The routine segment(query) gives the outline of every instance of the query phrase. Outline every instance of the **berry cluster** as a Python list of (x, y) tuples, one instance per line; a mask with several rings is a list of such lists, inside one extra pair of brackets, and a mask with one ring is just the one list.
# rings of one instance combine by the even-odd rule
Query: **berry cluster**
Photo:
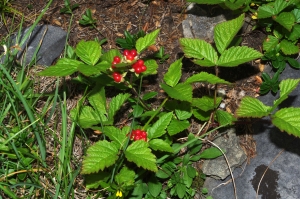
[[(112, 75), (115, 82), (118, 83), (122, 82), (124, 79), (122, 75), (123, 74), (121, 74), (117, 72), (113, 72), (113, 73)], [(114, 65), (119, 63), (121, 62), (121, 58), (119, 56), (115, 56), (113, 60), (111, 68), (114, 69), (115, 69), (115, 66)]]
[(147, 68), (144, 64), (144, 61), (140, 59), (132, 65), (132, 69), (133, 68), (135, 73), (138, 74), (139, 74), (147, 70)]
[(146, 131), (143, 131), (139, 129), (135, 129), (137, 130), (132, 130), (131, 136), (130, 138), (136, 141), (138, 140), (142, 140), (147, 141), (147, 135)]
[(137, 54), (137, 51), (135, 49), (129, 50), (125, 49), (123, 52), (123, 54), (125, 57), (127, 61), (132, 61), (136, 58)]

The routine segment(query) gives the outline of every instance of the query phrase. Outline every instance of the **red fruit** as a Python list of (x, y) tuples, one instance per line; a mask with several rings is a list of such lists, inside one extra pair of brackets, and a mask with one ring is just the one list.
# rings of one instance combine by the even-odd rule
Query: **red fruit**
[(142, 131), (138, 129), (136, 130), (135, 131), (135, 135), (137, 136), (141, 136), (142, 135)]
[(130, 55), (132, 54), (127, 54), (129, 55), (126, 55), (126, 59), (131, 61), (135, 59), (134, 58), (135, 56)]
[(130, 53), (130, 51), (126, 49), (123, 51), (123, 55), (126, 56), (130, 54), (129, 51)]
[(148, 68), (144, 65), (143, 65), (140, 67), (142, 72), (146, 71), (147, 69)]
[(140, 59), (134, 64), (136, 64), (140, 66), (144, 65), (144, 61)]
[(129, 54), (133, 56), (133, 57), (137, 56), (137, 51), (134, 49), (133, 49), (129, 51)]
[(141, 140), (147, 141), (147, 138), (146, 137), (142, 137)]
[(139, 66), (138, 66), (134, 68), (134, 70), (136, 74), (141, 74), (139, 73), (143, 72), (141, 67)]
[(120, 63), (121, 59), (119, 56), (115, 56), (113, 60), (113, 65), (115, 63), (116, 64)]
[(115, 72), (112, 74), (114, 81), (118, 83), (122, 81), (122, 75), (119, 73)]
[(145, 131), (141, 131), (141, 135), (143, 138), (147, 138), (147, 133)]
[(135, 136), (134, 139), (136, 141), (142, 139), (142, 137), (140, 136)]

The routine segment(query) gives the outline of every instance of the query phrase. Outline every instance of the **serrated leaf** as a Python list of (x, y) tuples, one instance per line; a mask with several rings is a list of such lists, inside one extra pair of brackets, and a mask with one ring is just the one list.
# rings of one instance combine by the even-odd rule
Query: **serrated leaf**
[(158, 65), (156, 61), (152, 59), (148, 60), (147, 59), (144, 63), (147, 68), (147, 70), (141, 74), (145, 75), (143, 76), (157, 74), (157, 71)]
[(113, 126), (104, 126), (103, 133), (112, 141), (116, 141), (114, 142), (118, 145), (115, 145), (119, 148), (117, 149), (121, 149), (121, 148), (124, 144), (127, 139), (126, 133), (125, 135), (120, 129)]
[(174, 119), (170, 122), (170, 124), (167, 129), (169, 135), (172, 136), (188, 128), (190, 125), (189, 121), (185, 120), (182, 121)]
[(300, 38), (300, 26), (299, 24), (295, 24), (293, 27), (292, 31), (288, 34), (288, 40), (293, 41), (294, 41)]
[(112, 63), (115, 56), (117, 56), (122, 57), (121, 52), (120, 54), (119, 50), (115, 49), (111, 49), (113, 50), (110, 50), (105, 53), (101, 56), (101, 60), (105, 61), (109, 63)]
[(84, 41), (82, 40), (77, 44), (75, 52), (78, 57), (87, 64), (90, 65), (95, 65), (98, 61), (101, 55), (101, 47), (98, 42), (94, 41)]
[(210, 112), (208, 111), (206, 112), (199, 109), (193, 109), (193, 113), (194, 117), (201, 121), (208, 121), (210, 117)]
[(124, 94), (120, 94), (112, 98), (110, 104), (109, 103), (108, 115), (108, 119), (110, 124), (112, 124), (114, 119), (114, 117), (116, 113), (121, 107), (130, 96), (130, 94), (126, 93)]
[(162, 189), (162, 184), (155, 178), (151, 178), (153, 179), (149, 181), (148, 186), (150, 194), (154, 197), (157, 197), (160, 193)]
[(87, 190), (91, 189), (95, 189), (99, 187), (100, 185), (101, 187), (102, 182), (109, 180), (110, 174), (111, 173), (105, 172), (101, 172), (100, 170), (100, 172), (93, 174), (89, 175), (85, 175), (85, 180), (86, 188)]
[(271, 35), (268, 35), (267, 39), (265, 41), (264, 39), (263, 46), (263, 50), (266, 51), (270, 51), (274, 49), (279, 43), (279, 40), (275, 37)]
[(276, 100), (274, 101), (273, 110), (281, 103), (286, 99), (287, 99), (289, 94), (297, 87), (300, 81), (300, 79), (285, 79), (284, 81), (283, 79), (279, 85), (280, 91), (280, 97)]
[[(92, 108), (93, 107), (87, 106), (85, 106), (80, 109), (80, 112), (78, 116), (76, 115), (78, 112), (77, 108), (72, 109), (71, 113), (71, 117), (74, 121), (75, 118), (77, 118), (77, 121), (80, 127), (85, 128), (90, 128), (91, 126), (99, 124), (101, 122), (100, 117)], [(107, 119), (103, 116), (102, 121), (106, 121)]]
[(206, 82), (212, 84), (229, 84), (231, 83), (218, 77), (212, 74), (205, 72), (201, 72), (188, 78), (184, 83), (189, 83), (202, 82)]
[[(193, 98), (192, 102), (192, 106), (196, 107), (206, 112), (207, 111), (211, 110), (217, 107), (218, 107), (221, 102), (222, 98), (221, 97), (217, 97), (215, 101), (214, 98), (209, 96), (204, 96), (201, 98)], [(215, 102), (216, 100), (216, 104), (214, 104)]]
[(175, 108), (175, 113), (178, 119), (180, 120), (184, 120), (190, 118), (192, 116), (191, 105), (190, 103), (186, 102), (180, 102), (182, 103), (177, 103), (177, 106)]
[(180, 83), (173, 87), (173, 88), (165, 84), (161, 84), (162, 89), (172, 98), (182, 101), (186, 101), (191, 102), (192, 100), (192, 91), (193, 89), (191, 85), (187, 84), (184, 84)]
[(99, 141), (95, 143), (95, 144), (88, 148), (87, 153), (83, 160), (83, 166), (81, 172), (83, 174), (89, 174), (98, 172), (100, 170), (104, 171), (103, 170), (108, 167), (114, 164), (118, 158), (118, 149), (116, 146), (105, 140), (103, 141)]
[(199, 4), (219, 4), (225, 1), (223, 0), (187, 0), (187, 2), (193, 2)]
[(291, 29), (292, 29), (296, 19), (295, 20), (295, 16), (292, 13), (288, 12), (283, 12), (278, 15), (279, 16), (274, 16), (273, 19), (278, 23), (288, 30), (291, 31)]
[(135, 181), (134, 178), (135, 180), (135, 172), (127, 167), (125, 165), (115, 177), (115, 180), (118, 185), (124, 187), (129, 186), (133, 186)]
[(214, 38), (216, 45), (217, 48), (220, 54), (222, 54), (229, 45), (242, 26), (243, 24), (244, 18), (244, 14), (241, 15), (235, 19), (220, 23), (215, 26), (214, 31)]
[[(218, 148), (214, 147), (210, 147), (210, 148), (204, 150), (200, 155), (202, 159), (213, 159), (218, 157), (222, 155), (222, 153)], [(225, 153), (224, 149), (223, 152)]]
[(83, 65), (79, 65), (77, 69), (79, 69), (77, 70), (83, 74), (83, 75), (87, 76), (96, 75), (100, 73), (100, 71), (98, 67), (97, 66), (89, 65), (85, 65), (81, 64)]
[(152, 45), (155, 44), (155, 41), (158, 36), (160, 29), (158, 29), (148, 34), (143, 37), (139, 38), (136, 42), (136, 49), (139, 54), (147, 48)]
[(274, 12), (276, 15), (280, 13), (282, 11), (287, 7), (290, 5), (291, 5), (295, 3), (299, 3), (299, 0), (276, 0), (274, 3)]
[(156, 159), (155, 155), (152, 154), (150, 149), (148, 147), (148, 143), (144, 141), (140, 140), (133, 142), (132, 144), (128, 146), (127, 150), (125, 152), (125, 157), (126, 157), (128, 161), (133, 162), (138, 166), (151, 171), (156, 172), (158, 171), (156, 164)]
[(226, 1), (224, 2), (226, 7), (230, 9), (231, 10), (236, 10), (240, 8), (242, 8), (243, 5), (248, 3), (244, 0), (236, 0), (234, 1)]
[(263, 56), (260, 52), (248, 47), (244, 46), (234, 46), (224, 51), (217, 63), (218, 66), (231, 67), (237, 66), (241, 64), (245, 63), (254, 59), (255, 59), (259, 58)]
[(179, 81), (181, 77), (182, 73), (181, 74), (182, 62), (182, 58), (177, 60), (173, 63), (172, 63), (168, 69), (167, 73), (163, 76), (165, 77), (163, 78), (167, 85), (174, 87)]
[(194, 58), (202, 60), (208, 61), (215, 64), (217, 62), (218, 58), (217, 52), (215, 50), (210, 44), (203, 40), (186, 38), (181, 38), (180, 41), (180, 43), (182, 47), (182, 49), (186, 57), (190, 58)]
[(165, 135), (165, 130), (169, 124), (171, 120), (173, 114), (171, 113), (173, 112), (169, 112), (160, 117), (151, 127), (147, 129), (148, 137), (150, 139), (156, 138), (162, 136), (164, 133)]
[(298, 46), (293, 44), (293, 43), (289, 41), (284, 39), (284, 41), (283, 39), (280, 43), (280, 48), (282, 52), (286, 55), (290, 55), (299, 53), (299, 48)]
[(210, 61), (204, 59), (204, 60), (195, 59), (191, 61), (194, 61), (192, 62), (200, 66), (205, 67), (211, 67), (216, 65), (217, 64), (213, 63)]
[(299, 23), (300, 21), (300, 9), (295, 8), (292, 12), (294, 14), (296, 21), (296, 23)]
[(108, 68), (109, 69), (111, 67), (111, 63), (108, 62), (104, 60), (94, 66), (98, 71), (99, 72), (106, 72)]
[(168, 143), (161, 139), (153, 139), (149, 142), (150, 148), (151, 148), (156, 151), (159, 150), (159, 151), (163, 151), (173, 153), (174, 151), (170, 145)]
[(229, 113), (225, 111), (221, 110), (217, 110), (216, 112), (216, 116), (217, 120), (220, 124), (221, 126), (226, 125), (231, 125), (235, 120), (236, 122), (236, 118), (232, 117), (234, 116)]
[(282, 131), (284, 131), (291, 135), (293, 135), (297, 137), (300, 137), (300, 108), (297, 108), (292, 107), (288, 108), (285, 108), (281, 109), (274, 114), (271, 118), (273, 124)]
[(266, 116), (270, 113), (272, 107), (264, 105), (262, 102), (255, 98), (246, 96), (248, 97), (246, 97), (243, 98), (238, 109), (237, 108), (236, 115), (239, 117), (245, 117), (260, 118)]
[(144, 94), (142, 98), (144, 100), (148, 100), (154, 97), (159, 93), (156, 92), (151, 92)]
[(102, 114), (104, 115), (107, 114), (106, 109), (106, 101), (105, 88), (103, 87), (99, 87), (97, 86), (92, 89), (92, 90), (88, 95), (88, 100), (89, 102), (95, 110), (95, 113), (99, 115)]
[(85, 64), (79, 61), (71, 59), (65, 58), (61, 58), (63, 59), (59, 59), (57, 63), (53, 66), (51, 66), (42, 71), (37, 74), (40, 76), (59, 76), (59, 77), (71, 75), (72, 74), (78, 70), (77, 68), (81, 65), (85, 65)]
[(274, 14), (275, 16), (274, 7), (274, 2), (270, 2), (272, 3), (264, 4), (260, 6), (259, 7), (257, 11), (257, 15), (258, 19), (268, 18), (273, 16)]

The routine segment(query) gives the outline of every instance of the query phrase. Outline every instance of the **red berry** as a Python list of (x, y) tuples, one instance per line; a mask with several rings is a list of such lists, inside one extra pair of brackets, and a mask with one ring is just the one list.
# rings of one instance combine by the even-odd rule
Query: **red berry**
[(134, 70), (136, 74), (140, 74), (142, 72), (142, 68), (139, 66), (137, 67), (135, 67)]
[(147, 133), (145, 131), (141, 131), (141, 135), (143, 138), (147, 138)]
[(139, 65), (140, 66), (144, 65), (144, 61), (141, 59), (139, 59), (135, 64)]
[(141, 139), (143, 137), (139, 136), (135, 136), (134, 139), (136, 141)]
[(127, 55), (126, 54), (126, 59), (131, 61), (135, 59), (133, 58), (136, 57), (131, 55), (131, 54)]
[(119, 73), (115, 72), (112, 74), (114, 81), (118, 83), (122, 81), (122, 75)]
[(129, 51), (129, 54), (133, 56), (133, 57), (137, 56), (137, 51), (134, 49), (133, 49)]
[(142, 72), (146, 71), (147, 69), (148, 68), (144, 65), (143, 65), (140, 67)]
[(136, 130), (135, 131), (135, 135), (137, 136), (141, 136), (142, 135), (142, 131), (138, 129)]
[(141, 140), (147, 141), (147, 138), (146, 137), (142, 137)]
[(123, 55), (126, 56), (130, 54), (130, 51), (126, 49), (123, 51)]
[(113, 65), (115, 61), (115, 65), (116, 64), (120, 63), (121, 59), (119, 56), (115, 56), (113, 60)]

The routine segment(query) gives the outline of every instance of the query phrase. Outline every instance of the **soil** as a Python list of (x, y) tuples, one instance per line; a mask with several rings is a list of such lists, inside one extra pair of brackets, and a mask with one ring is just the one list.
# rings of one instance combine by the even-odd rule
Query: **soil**
[[(185, 0), (112, 0), (108, 1), (86, 0), (71, 0), (71, 4), (79, 4), (78, 8), (74, 10), (73, 20), (70, 24), (71, 14), (61, 14), (60, 9), (64, 7), (64, 1), (60, 0), (53, 0), (52, 4), (40, 22), (40, 24), (49, 24), (60, 27), (66, 31), (70, 31), (68, 44), (74, 47), (81, 40), (107, 39), (107, 42), (102, 46), (104, 50), (115, 49), (120, 49), (115, 42), (116, 38), (123, 38), (125, 29), (135, 35), (140, 29), (149, 32), (160, 28), (160, 33), (156, 43), (149, 51), (155, 52), (163, 45), (165, 52), (171, 56), (166, 62), (159, 64), (158, 74), (145, 79), (144, 84), (145, 89), (144, 92), (155, 91), (159, 92), (158, 99), (163, 99), (165, 96), (159, 87), (159, 83), (163, 82), (163, 76), (171, 63), (182, 56), (183, 54), (179, 45), (179, 38), (183, 38), (181, 22), (185, 17), (185, 11), (187, 4)], [(246, 95), (257, 96), (257, 92), (261, 81), (259, 74), (261, 70), (258, 63), (253, 62), (234, 68), (226, 68), (220, 69), (220, 77), (235, 83), (229, 87), (222, 87), (226, 92), (226, 96), (224, 100), (228, 112), (234, 113), (242, 97)], [(27, 27), (33, 24), (37, 17), (45, 6), (47, 1), (37, 0), (19, 0), (11, 2), (13, 7), (24, 15), (24, 20), (23, 27)], [(256, 30), (242, 35), (243, 40), (242, 44), (249, 46), (261, 51), (261, 44), (266, 35), (261, 30)], [(241, 143), (248, 154), (249, 158), (255, 156), (255, 143), (248, 133), (250, 128), (246, 128), (244, 123), (240, 129), (241, 133)], [(14, 18), (10, 13), (7, 19), (7, 25), (2, 25), (0, 29), (0, 37), (5, 38), (12, 26), (14, 31), (18, 30), (22, 18), (19, 14)], [(195, 65), (187, 59), (183, 59), (183, 80), (192, 75), (201, 71), (207, 71), (214, 73), (211, 69), (203, 68)], [(79, 21), (87, 9), (91, 9), (93, 16), (96, 20), (96, 29), (79, 25)], [(211, 91), (209, 85), (201, 84), (194, 84), (195, 92), (198, 95)], [(85, 198), (82, 180), (78, 179), (77, 183), (79, 192), (84, 195), (78, 198)], [(191, 132), (198, 132), (199, 124), (195, 120), (190, 129)], [(126, 121), (126, 118), (121, 118), (119, 122)], [(83, 154), (78, 152), (77, 157), (79, 157)], [(51, 162), (56, 157), (53, 157), (48, 161)], [(77, 96), (72, 100), (78, 100)], [(81, 151), (76, 148), (75, 151)], [(48, 154), (54, 154), (52, 151)], [(246, 121), (246, 124), (250, 123)]]

